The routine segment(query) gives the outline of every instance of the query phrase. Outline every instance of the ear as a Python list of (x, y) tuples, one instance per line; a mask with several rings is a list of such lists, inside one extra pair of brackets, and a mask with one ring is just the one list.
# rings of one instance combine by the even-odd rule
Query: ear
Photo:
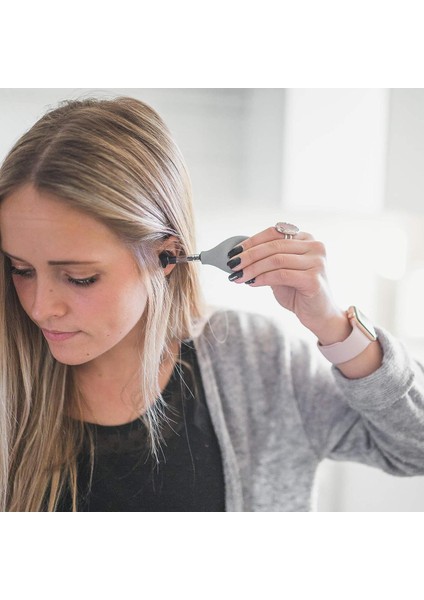
[(171, 251), (165, 251), (158, 255), (160, 260), (162, 268), (166, 268), (168, 264), (175, 264), (176, 262), (176, 258), (172, 253)]
[(164, 270), (164, 275), (167, 276), (170, 274), (175, 267), (175, 262), (172, 262), (172, 258), (176, 257), (179, 253), (179, 242), (178, 238), (174, 236), (170, 236), (165, 243), (161, 245), (158, 251), (158, 255), (159, 261), (161, 265)]

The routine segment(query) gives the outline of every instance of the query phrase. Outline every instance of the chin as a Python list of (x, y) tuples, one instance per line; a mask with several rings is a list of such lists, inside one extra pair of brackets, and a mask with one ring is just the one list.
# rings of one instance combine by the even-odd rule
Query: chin
[(93, 358), (88, 358), (84, 360), (82, 359), (67, 357), (59, 356), (52, 353), (53, 358), (59, 363), (70, 366), (76, 366), (85, 364), (91, 361), (92, 359)]
[(76, 366), (85, 364), (93, 360), (97, 356), (90, 353), (72, 352), (62, 352), (54, 350), (50, 347), (50, 351), (54, 359), (59, 363), (70, 366)]

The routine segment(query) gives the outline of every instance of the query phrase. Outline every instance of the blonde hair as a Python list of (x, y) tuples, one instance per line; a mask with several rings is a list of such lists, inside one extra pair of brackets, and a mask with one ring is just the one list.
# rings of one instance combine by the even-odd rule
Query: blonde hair
[[(0, 169), (0, 202), (22, 185), (30, 184), (38, 190), (52, 193), (71, 206), (92, 216), (108, 226), (132, 251), (141, 271), (146, 274), (148, 297), (142, 328), (143, 358), (140, 362), (140, 395), (151, 402), (142, 417), (148, 428), (152, 453), (157, 452), (163, 403), (158, 382), (159, 365), (169, 356), (171, 342), (190, 338), (206, 312), (199, 285), (197, 267), (191, 263), (177, 265), (168, 277), (164, 277), (158, 258), (158, 249), (170, 235), (176, 236), (182, 255), (196, 252), (190, 181), (181, 155), (163, 121), (153, 109), (140, 101), (125, 96), (108, 100), (90, 99), (65, 101), (42, 117), (13, 147)], [(2, 255), (0, 271), (0, 386), (0, 468), (1, 510), (26, 511), (56, 510), (66, 489), (71, 490), (73, 510), (77, 510), (77, 456), (87, 429), (82, 422), (68, 417), (70, 403), (79, 407), (78, 391), (72, 375), (72, 367), (57, 362), (52, 356), (41, 332), (22, 309), (11, 281), (9, 260)]]

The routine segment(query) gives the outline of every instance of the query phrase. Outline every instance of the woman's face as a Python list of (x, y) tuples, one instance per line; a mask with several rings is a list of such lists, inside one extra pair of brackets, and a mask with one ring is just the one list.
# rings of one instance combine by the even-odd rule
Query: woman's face
[(146, 306), (147, 295), (144, 283), (131, 253), (111, 230), (93, 218), (70, 207), (64, 202), (49, 194), (37, 191), (31, 185), (25, 185), (3, 200), (0, 209), (1, 250), (11, 259), (13, 282), (22, 307), (34, 323), (42, 330), (53, 355), (59, 362), (70, 365), (84, 364), (108, 353), (115, 359), (130, 346), (137, 347), (138, 325)]

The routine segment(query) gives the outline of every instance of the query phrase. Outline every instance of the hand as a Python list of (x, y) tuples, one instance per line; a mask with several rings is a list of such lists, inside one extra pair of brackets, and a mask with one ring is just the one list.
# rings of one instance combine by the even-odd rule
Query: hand
[[(276, 299), (281, 306), (295, 313), (303, 325), (318, 335), (325, 328), (327, 323), (341, 318), (344, 314), (334, 301), (329, 286), (326, 273), (326, 251), (323, 243), (315, 240), (311, 234), (300, 231), (294, 239), (285, 239), (273, 226), (241, 242), (243, 251), (231, 260), (241, 258), (237, 266), (230, 262), (229, 266), (235, 272), (242, 272), (241, 276), (233, 280), (237, 283), (245, 283), (254, 278), (254, 283), (248, 284), (252, 287), (270, 286)], [(346, 316), (342, 318), (346, 322)]]

